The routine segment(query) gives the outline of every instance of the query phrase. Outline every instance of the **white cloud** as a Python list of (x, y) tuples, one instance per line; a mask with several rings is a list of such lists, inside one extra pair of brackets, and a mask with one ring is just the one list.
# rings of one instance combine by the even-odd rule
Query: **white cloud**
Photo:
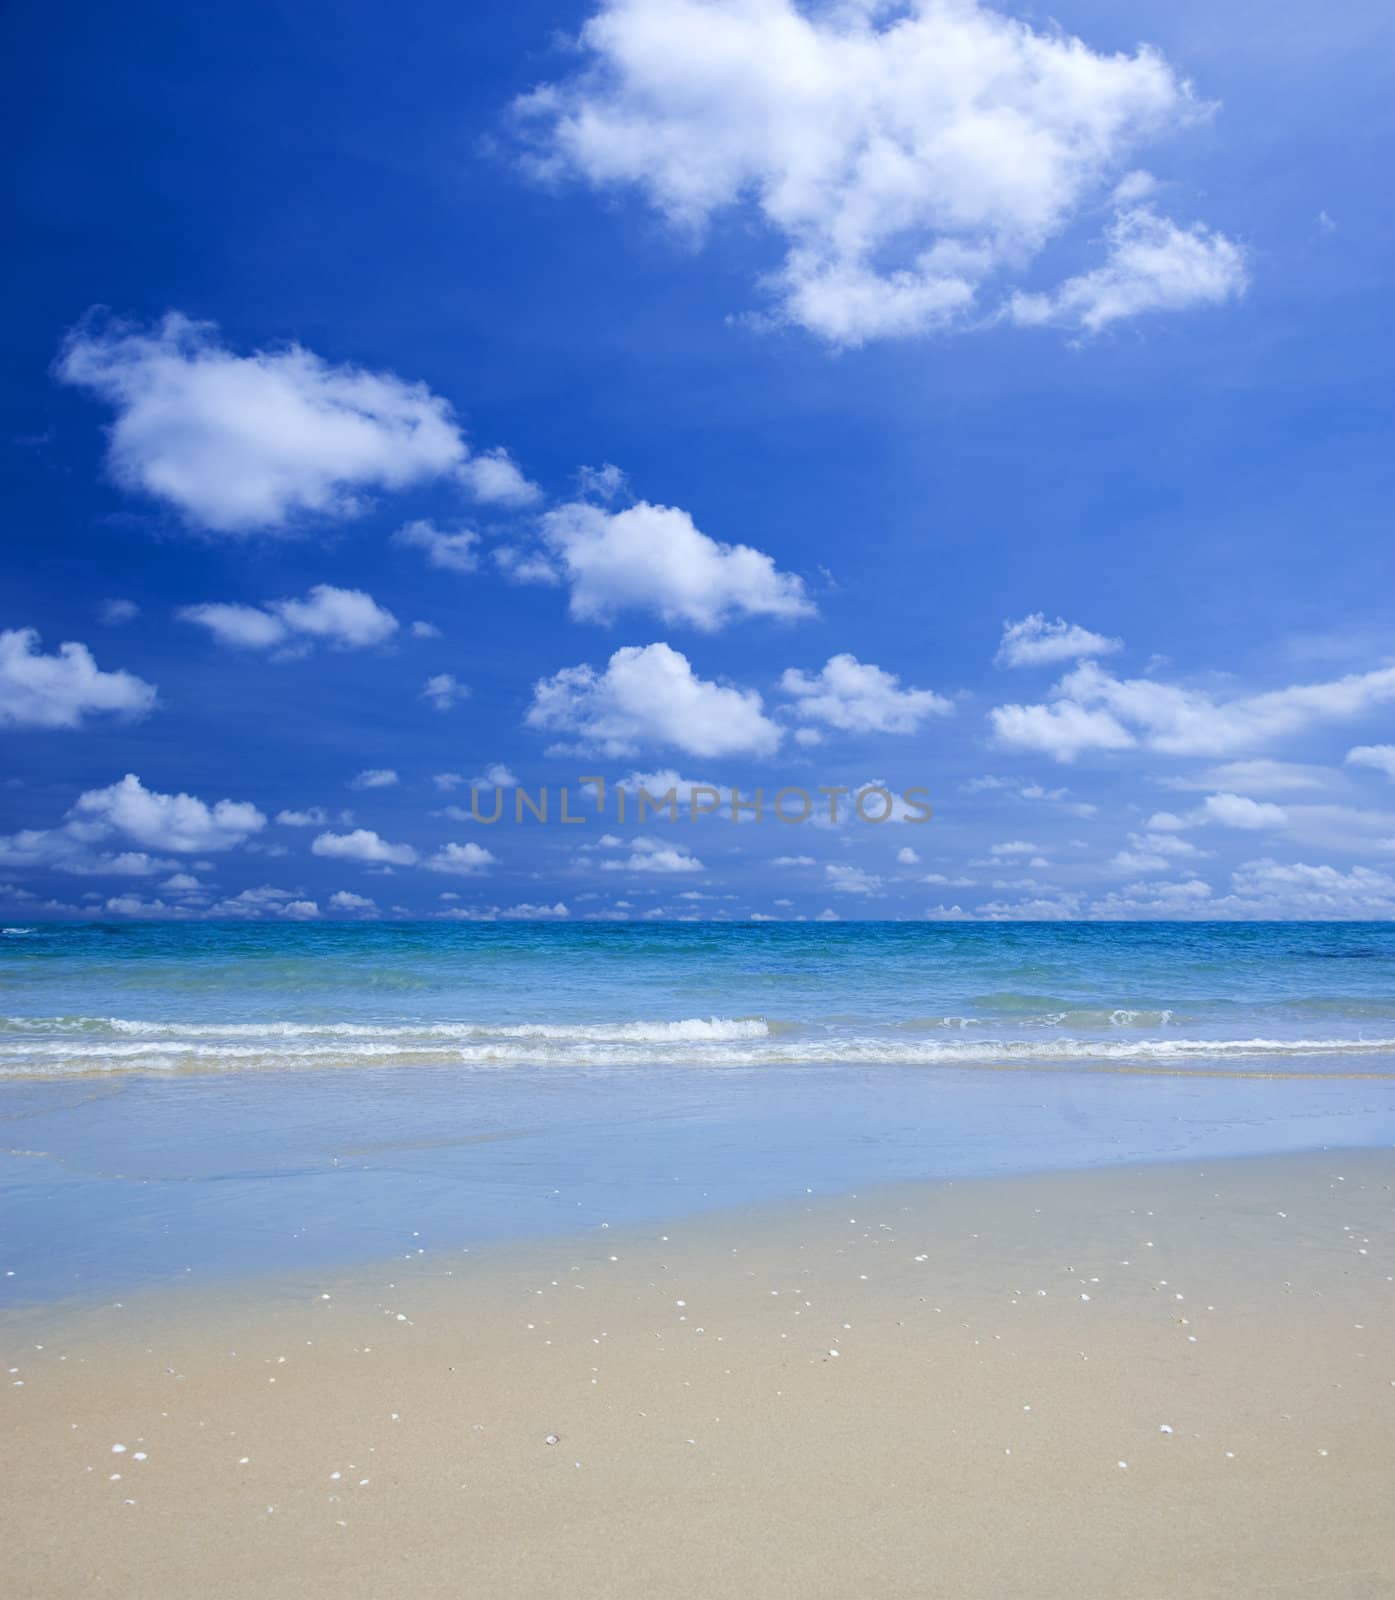
[(612, 463), (605, 463), (600, 468), (582, 467), (577, 471), (577, 480), (580, 492), (588, 497), (610, 502), (625, 492), (628, 486), (627, 476), (622, 469)]
[(195, 526), (228, 534), (282, 528), (305, 514), (352, 517), (364, 510), (367, 490), (397, 490), (465, 467), (469, 453), (448, 403), (421, 384), (347, 365), (332, 365), (299, 345), (238, 356), (220, 342), (217, 327), (172, 313), (153, 329), (89, 322), (68, 336), (56, 368), (60, 379), (95, 392), (117, 411), (110, 435), (109, 464), (121, 486), (168, 502)]
[(439, 529), (430, 520), (416, 520), (403, 525), (393, 536), (393, 541), (402, 546), (423, 551), (429, 564), (440, 569), (463, 573), (475, 572), (479, 564), (478, 548), (479, 536), (467, 528), (448, 533)]
[(316, 902), (298, 898), (293, 893), (268, 885), (253, 889), (248, 889), (211, 907), (205, 915), (214, 918), (225, 918), (229, 917), (255, 919), (268, 915), (278, 916), (291, 920), (311, 920), (320, 914)]
[(1116, 854), (1111, 863), (1113, 868), (1123, 873), (1134, 874), (1168, 870), (1175, 866), (1177, 858), (1196, 857), (1205, 854), (1198, 847), (1174, 833), (1162, 832), (1129, 833), (1128, 840), (1129, 848)]
[(1288, 821), (1286, 810), (1274, 803), (1257, 801), (1251, 798), (1231, 793), (1218, 793), (1207, 797), (1202, 806), (1203, 820), (1217, 823), (1226, 827), (1249, 830), (1268, 829), (1284, 826)]
[(1072, 920), (1076, 917), (1079, 901), (1077, 895), (1061, 894), (1052, 899), (1040, 898), (1014, 904), (990, 902), (979, 908), (979, 915), (986, 920), (999, 921), (1061, 921)]
[(365, 769), (357, 774), (349, 783), (349, 787), (358, 790), (370, 790), (394, 787), (399, 784), (399, 774), (393, 769)]
[(424, 865), (431, 871), (461, 875), (478, 875), (497, 863), (497, 859), (490, 851), (474, 842), (464, 844), (448, 843), (425, 861)]
[[(719, 543), (700, 531), (685, 510), (642, 502), (614, 513), (595, 504), (576, 502), (547, 511), (541, 522), (543, 542), (570, 585), (570, 612), (577, 620), (609, 621), (625, 610), (651, 611), (670, 624), (683, 623), (711, 632), (739, 616), (770, 616), (788, 620), (816, 614), (800, 577), (779, 571), (769, 556), (749, 546)], [(515, 567), (515, 576), (527, 577), (527, 571)]]
[(962, 793), (1002, 792), (1014, 799), (1029, 802), (1045, 802), (1058, 804), (1070, 815), (1081, 818), (1090, 818), (1097, 814), (1098, 807), (1090, 803), (1070, 799), (1071, 790), (1063, 786), (1049, 789), (1035, 781), (986, 775), (962, 782), (959, 786)]
[(330, 821), (328, 814), (323, 807), (312, 807), (302, 810), (282, 810), (275, 817), (276, 823), (283, 826), (297, 827), (324, 826)]
[(87, 715), (110, 713), (139, 717), (150, 711), (156, 703), (156, 688), (125, 670), (102, 671), (85, 645), (71, 641), (61, 643), (56, 654), (41, 654), (39, 633), (32, 628), (0, 630), (0, 727), (64, 729), (78, 729)]
[(1157, 185), (1156, 179), (1146, 170), (1136, 169), (1124, 175), (1115, 186), (1110, 197), (1112, 202), (1117, 206), (1123, 207), (1145, 199), (1155, 192)]
[(507, 908), (494, 907), (476, 908), (452, 907), (436, 914), (440, 919), (479, 922), (489, 922), (497, 920), (515, 920), (538, 921), (566, 919), (571, 914), (567, 906), (559, 901), (552, 905), (523, 903)]
[(1328, 789), (1334, 774), (1324, 767), (1257, 758), (1223, 763), (1196, 775), (1185, 777), (1172, 776), (1159, 780), (1166, 788), (1178, 790), (1241, 790), (1262, 793)]
[(1188, 827), (1189, 823), (1183, 817), (1169, 811), (1159, 811), (1151, 816), (1145, 825), (1149, 830), (1162, 831), (1181, 831)]
[(442, 630), (436, 625), (426, 621), (418, 620), (410, 624), (410, 633), (413, 638), (434, 640), (443, 637)]
[(1149, 884), (1136, 883), (1094, 899), (1085, 910), (1091, 920), (1182, 920), (1199, 917), (1209, 919), (1217, 914), (1211, 886), (1202, 879), (1160, 882)]
[[(259, 888), (246, 890), (235, 896), (206, 907), (183, 903), (171, 904), (159, 899), (146, 900), (135, 894), (125, 894), (110, 897), (101, 902), (101, 909), (107, 914), (156, 920), (259, 919), (274, 917), (294, 921), (312, 921), (322, 915), (315, 900), (298, 897), (290, 892), (266, 885)], [(91, 915), (90, 907), (84, 914)]]
[(1233, 900), (1227, 914), (1323, 918), (1387, 918), (1395, 913), (1395, 875), (1360, 866), (1345, 872), (1331, 865), (1283, 864), (1268, 858), (1242, 864), (1232, 875)]
[(510, 544), (499, 544), (493, 548), (492, 557), (498, 569), (513, 581), (520, 583), (538, 584), (555, 587), (562, 583), (562, 576), (548, 554), (535, 550), (524, 550)]
[(259, 607), (235, 603), (205, 603), (179, 608), (177, 617), (207, 628), (220, 643), (246, 649), (299, 648), (318, 641), (339, 649), (364, 648), (383, 643), (399, 628), (396, 618), (364, 592), (320, 584), (313, 586), (304, 599), (281, 599)]
[[(1199, 114), (1189, 90), (1155, 50), (1102, 54), (1055, 28), (1039, 30), (972, 0), (909, 0), (904, 6), (856, 1), (813, 9), (785, 0), (603, 0), (581, 33), (582, 64), (569, 80), (540, 88), (517, 103), (524, 127), (537, 139), (534, 167), (547, 176), (573, 172), (600, 186), (634, 185), (677, 227), (695, 235), (716, 212), (750, 200), (787, 248), (782, 266), (767, 280), (783, 317), (840, 344), (917, 333), (967, 318), (983, 285), (999, 272), (1022, 273), (1045, 245), (1106, 191), (1140, 141), (1179, 129)], [(1185, 256), (1187, 239), (1149, 242), (1128, 212), (1116, 223), (1103, 283), (1062, 289), (1080, 320), (1194, 300), (1204, 291), (1205, 273)], [(1198, 249), (1215, 251), (1227, 242), (1203, 235)]]
[(905, 846), (898, 851), (896, 857), (897, 864), (908, 866), (919, 864), (921, 859), (918, 853), (911, 847)]
[(433, 776), (433, 784), (445, 793), (462, 786), (484, 790), (516, 787), (519, 781), (506, 765), (497, 762), (489, 765), (482, 776), (468, 778), (456, 773), (441, 773)]
[(967, 795), (986, 794), (1006, 794), (1014, 800), (1041, 800), (1061, 806), (1073, 816), (1093, 816), (1100, 807), (1070, 798), (1070, 790), (1063, 787), (1048, 790), (1044, 785), (1026, 778), (993, 778), (991, 773), (983, 778), (971, 778), (960, 784), (960, 792)]
[(776, 867), (810, 867), (818, 864), (815, 857), (804, 855), (786, 855), (774, 858), (770, 864)]
[(1149, 826), (1174, 832), (1215, 823), (1234, 829), (1281, 831), (1294, 843), (1321, 849), (1332, 849), (1358, 854), (1395, 849), (1395, 812), (1371, 810), (1336, 804), (1289, 804), (1282, 806), (1228, 793), (1209, 795), (1202, 806), (1182, 814), (1160, 813), (1150, 820)]
[[(1166, 811), (1155, 813), (1145, 825), (1155, 835), (1173, 836), (1173, 854), (1187, 853), (1177, 847), (1183, 843), (1174, 836), (1185, 830), (1213, 824), (1240, 830), (1267, 830), (1287, 827), (1291, 816), (1285, 808), (1271, 802), (1262, 802), (1230, 792), (1220, 792), (1208, 796), (1200, 806), (1181, 814)], [(1163, 840), (1159, 837), (1152, 846), (1154, 853), (1163, 847)], [(1332, 808), (1305, 808), (1312, 810), (1323, 810)]]
[(1168, 754), (1221, 754), (1300, 732), (1317, 722), (1352, 717), (1395, 700), (1395, 668), (1387, 668), (1323, 683), (1295, 686), (1221, 702), (1204, 693), (1147, 680), (1119, 680), (1088, 663), (1066, 677), (1060, 686), (1065, 696), (1087, 704), (1102, 704), (1143, 730), (1151, 747)]
[(1052, 664), (1115, 652), (1122, 648), (1122, 641), (1096, 633), (1058, 617), (1054, 622), (1049, 622), (1043, 613), (1037, 612), (1014, 622), (1005, 622), (1002, 638), (995, 658), (997, 665), (1013, 667)]
[(361, 827), (344, 834), (326, 832), (316, 837), (311, 846), (312, 853), (321, 857), (382, 865), (413, 865), (417, 860), (417, 853), (411, 845), (390, 843), (373, 831)]
[(1130, 849), (1118, 851), (1111, 862), (1111, 866), (1120, 872), (1132, 875), (1167, 870), (1170, 864), (1164, 857), (1144, 851)]
[(373, 899), (347, 891), (337, 891), (330, 896), (328, 903), (334, 910), (376, 912), (378, 908), (376, 903)]
[[(175, 873), (163, 887), (170, 891), (197, 892), (198, 880), (177, 869), (185, 865), (177, 857), (232, 849), (266, 826), (266, 817), (250, 803), (225, 800), (210, 805), (188, 794), (168, 795), (145, 789), (137, 777), (129, 775), (119, 783), (84, 793), (68, 811), (62, 825), (51, 829), (30, 829), (0, 838), (0, 865), (23, 871), (53, 870), (76, 876), (148, 877), (165, 871)], [(173, 855), (152, 855), (148, 850), (110, 849), (120, 836)], [(211, 864), (196, 861), (196, 868), (205, 869)]]
[(537, 683), (526, 721), (531, 727), (573, 735), (580, 746), (614, 757), (631, 755), (644, 745), (673, 746), (695, 756), (772, 753), (781, 743), (781, 729), (764, 715), (759, 693), (700, 679), (686, 657), (663, 642), (643, 647), (624, 647), (613, 654), (603, 673), (586, 664), (569, 668)]
[(497, 448), (471, 457), (459, 470), (459, 478), (476, 498), (483, 502), (513, 507), (529, 505), (541, 498), (541, 490), (526, 478), (504, 448)]
[(1395, 700), (1395, 666), (1333, 680), (1220, 700), (1210, 694), (1149, 679), (1119, 679), (1090, 661), (1069, 672), (1052, 690), (1052, 704), (997, 707), (989, 715), (999, 744), (1043, 751), (1062, 761), (1072, 761), (1083, 749), (1123, 749), (1140, 743), (1155, 751), (1172, 755), (1218, 755), (1251, 749), (1297, 733), (1316, 723), (1355, 717)]
[(177, 860), (152, 856), (142, 851), (107, 852), (96, 847), (109, 837), (110, 829), (71, 817), (69, 822), (57, 829), (28, 829), (9, 836), (0, 836), (0, 866), (23, 872), (53, 870), (76, 876), (146, 877), (170, 870), (178, 865)]
[(270, 611), (239, 603), (210, 602), (182, 607), (175, 613), (178, 618), (204, 627), (222, 644), (248, 649), (270, 649), (285, 644), (291, 633), (284, 622)]
[(1395, 779), (1395, 745), (1356, 746), (1347, 752), (1346, 759), (1347, 764), (1372, 768), (1383, 773), (1391, 779)]
[(864, 664), (849, 652), (832, 656), (816, 676), (790, 667), (781, 678), (781, 689), (797, 702), (797, 715), (844, 731), (858, 733), (912, 733), (927, 717), (952, 714), (952, 702), (931, 690), (902, 689), (899, 677), (872, 664)]
[(604, 860), (600, 865), (603, 870), (666, 874), (687, 873), (705, 870), (702, 862), (680, 846), (668, 844), (659, 839), (638, 835), (631, 842), (628, 858)]
[(451, 673), (441, 673), (430, 676), (423, 686), (422, 695), (438, 712), (447, 712), (470, 695), (470, 689), (458, 681)]
[(146, 789), (135, 774), (128, 774), (116, 784), (82, 794), (69, 814), (75, 823), (92, 826), (99, 834), (115, 830), (143, 845), (180, 854), (224, 851), (235, 847), (266, 826), (266, 818), (253, 804), (223, 799), (211, 805), (187, 793), (165, 794)]
[(1244, 293), (1248, 281), (1242, 250), (1229, 239), (1199, 224), (1184, 228), (1145, 205), (1119, 210), (1106, 231), (1107, 257), (1103, 265), (1068, 280), (1049, 293), (1017, 293), (1009, 302), (1008, 315), (1017, 323), (1029, 325), (1060, 323), (1095, 333), (1114, 322), (1149, 312), (1184, 310), (1203, 305), (1219, 305)]
[(1083, 751), (1091, 749), (1124, 749), (1135, 745), (1135, 738), (1108, 711), (1087, 709), (1071, 701), (1059, 701), (1049, 705), (1010, 704), (994, 708), (989, 713), (996, 743), (1004, 747), (1045, 753), (1060, 762), (1071, 763)]
[(879, 894), (882, 888), (882, 880), (879, 876), (854, 865), (835, 863), (828, 863), (825, 867), (825, 876), (829, 887), (835, 892), (870, 897)]
[(104, 902), (103, 909), (109, 914), (157, 920), (179, 917), (182, 913), (180, 908), (168, 905), (159, 899), (147, 901), (134, 893), (110, 897)]
[(113, 598), (103, 602), (98, 612), (99, 620), (106, 626), (121, 626), (134, 620), (140, 613), (140, 608), (136, 603), (124, 598)]
[(306, 599), (276, 601), (270, 608), (292, 632), (345, 648), (368, 646), (384, 642), (399, 626), (392, 614), (376, 604), (366, 593), (320, 584), (312, 587)]
[(1230, 892), (1218, 896), (1202, 878), (1131, 884), (1088, 901), (1077, 895), (1061, 894), (1054, 900), (987, 904), (971, 912), (941, 910), (931, 915), (987, 920), (1041, 920), (1052, 916), (1096, 920), (1203, 920), (1387, 919), (1395, 914), (1395, 874), (1359, 866), (1346, 871), (1329, 865), (1283, 863), (1267, 858), (1243, 863), (1232, 872)]

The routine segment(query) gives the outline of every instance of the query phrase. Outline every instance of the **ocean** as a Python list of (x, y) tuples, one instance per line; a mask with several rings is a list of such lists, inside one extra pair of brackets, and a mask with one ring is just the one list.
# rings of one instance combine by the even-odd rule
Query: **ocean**
[(684, 1214), (886, 1181), (1383, 1143), (1395, 1136), (1395, 926), (1388, 924), (424, 924), (33, 923), (0, 934), (0, 1199), (0, 1292), (23, 1297), (98, 1292), (153, 1277), (299, 1267)]
[(531, 1066), (656, 1070), (676, 1061), (714, 1067), (893, 1065), (911, 1068), (1037, 1063), (1061, 1070), (1104, 1065), (1299, 1072), (1378, 1070), (1395, 1052), (1395, 927), (1390, 924), (582, 924), (101, 924), (10, 926), (0, 938), (0, 1076), (13, 1077), (437, 1065), (462, 1069)]

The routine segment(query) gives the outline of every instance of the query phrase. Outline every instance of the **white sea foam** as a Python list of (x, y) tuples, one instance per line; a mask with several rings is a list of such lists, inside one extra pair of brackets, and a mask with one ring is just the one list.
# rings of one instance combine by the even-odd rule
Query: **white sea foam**
[(187, 1024), (137, 1021), (118, 1018), (61, 1020), (80, 1026), (97, 1023), (118, 1034), (157, 1038), (322, 1038), (405, 1040), (410, 1039), (431, 1040), (484, 1038), (547, 1039), (648, 1044), (765, 1038), (770, 1031), (767, 1021), (757, 1018), (733, 1019), (713, 1017), (664, 1021), (590, 1024), (556, 1024), (534, 1023), (494, 1025), (476, 1023), (376, 1024), (277, 1022), (250, 1024)]
[(1082, 1037), (1067, 1034), (1045, 1016), (1007, 1036), (980, 1036), (976, 1018), (924, 1018), (892, 1024), (814, 1024), (720, 1017), (592, 1023), (325, 1023), (286, 1021), (229, 1024), (164, 1022), (106, 1017), (0, 1018), (0, 1077), (39, 1077), (148, 1072), (420, 1066), (492, 1069), (523, 1067), (654, 1069), (668, 1065), (725, 1068), (856, 1065), (919, 1068), (1011, 1068), (1297, 1072), (1328, 1062), (1326, 1070), (1395, 1075), (1395, 1037), (1202, 1037), (1121, 1035), (1145, 1015), (1154, 1027), (1169, 1025), (1171, 1013), (1104, 1012), (1117, 1031), (1112, 1036)]

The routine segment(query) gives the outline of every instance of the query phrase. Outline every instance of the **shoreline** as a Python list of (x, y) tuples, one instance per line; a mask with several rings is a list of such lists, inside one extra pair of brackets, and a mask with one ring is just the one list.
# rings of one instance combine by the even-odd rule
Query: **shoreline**
[(231, 1074), (0, 1086), (8, 1147), (0, 1152), (8, 1224), (0, 1249), (0, 1302), (115, 1297), (139, 1284), (239, 1278), (282, 1269), (316, 1272), (383, 1259), (415, 1242), (430, 1249), (567, 1236), (605, 1220), (621, 1228), (886, 1184), (1395, 1143), (1395, 1106), (1386, 1083), (1321, 1075), (1302, 1081), (1184, 1074), (910, 1071), (898, 1067), (716, 1071), (679, 1063), (642, 1072), (587, 1073), (544, 1067), (461, 1073), (403, 1068), (345, 1073)]
[(1080, 1166), (1044, 1166), (865, 1182), (854, 1188), (815, 1188), (747, 1203), (724, 1203), (613, 1224), (606, 1218), (557, 1230), (484, 1237), (472, 1243), (423, 1246), (418, 1231), (408, 1230), (401, 1251), (366, 1257), (350, 1255), (304, 1266), (284, 1265), (137, 1280), (98, 1291), (12, 1300), (0, 1305), (0, 1342), (9, 1327), (56, 1325), (78, 1330), (113, 1307), (179, 1320), (216, 1304), (222, 1312), (249, 1297), (260, 1307), (293, 1305), (326, 1291), (359, 1290), (378, 1281), (463, 1282), (477, 1275), (494, 1284), (529, 1271), (540, 1271), (564, 1256), (591, 1259), (594, 1252), (651, 1247), (655, 1241), (681, 1239), (700, 1248), (728, 1235), (780, 1239), (800, 1222), (844, 1210), (851, 1201), (884, 1212), (926, 1211), (936, 1201), (969, 1205), (978, 1194), (1005, 1203), (1026, 1185), (1045, 1191), (1112, 1179), (1123, 1185), (1161, 1171), (1233, 1173), (1273, 1166), (1301, 1171), (1313, 1162), (1343, 1166), (1390, 1160), (1392, 1192), (1395, 1196), (1395, 1146), (1372, 1144), (1224, 1153), (1207, 1159), (1172, 1152)]
[(10, 1474), (13, 1593), (40, 1600), (89, 1586), (131, 1597), (422, 1594), (552, 1595), (1013, 1596), (1371, 1595), (1395, 1585), (1386, 1467), (1395, 1437), (1395, 1345), (1387, 1264), (1395, 1254), (1395, 1153), (1345, 1149), (879, 1186), (839, 1195), (457, 1252), (412, 1253), (346, 1272), (282, 1274), (209, 1288), (144, 1290), (115, 1305), (33, 1308), (3, 1318), (7, 1411), (21, 1473)]

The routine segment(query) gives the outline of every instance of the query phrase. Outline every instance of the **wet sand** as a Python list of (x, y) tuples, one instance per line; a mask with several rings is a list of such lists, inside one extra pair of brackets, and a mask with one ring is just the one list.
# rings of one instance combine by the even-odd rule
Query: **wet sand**
[(1395, 1587), (1395, 1155), (1342, 1152), (883, 1188), (840, 1198), (452, 1255), (405, 1244), (398, 1260), (333, 1278), (274, 1277), (209, 1289), (149, 1291), (93, 1307), (33, 1307), (0, 1321), (8, 1463), (1, 1492), (6, 1593), (16, 1597), (507, 1597), (952, 1597), (956, 1600), (1179, 1600), (1193, 1596), (1384, 1597)]

